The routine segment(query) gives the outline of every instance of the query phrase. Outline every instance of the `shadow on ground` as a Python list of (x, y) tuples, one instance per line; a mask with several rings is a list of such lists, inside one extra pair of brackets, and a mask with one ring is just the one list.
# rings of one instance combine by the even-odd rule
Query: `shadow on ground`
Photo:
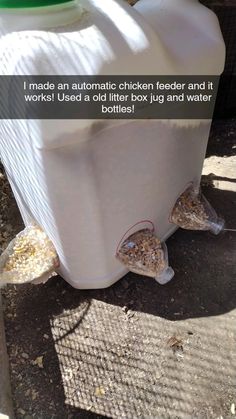
[[(230, 417), (230, 406), (235, 400), (235, 348), (236, 288), (235, 276), (236, 232), (227, 231), (217, 237), (205, 232), (194, 232), (179, 230), (167, 241), (171, 264), (175, 271), (175, 278), (167, 286), (161, 286), (151, 279), (129, 274), (109, 289), (86, 291), (75, 290), (59, 277), (50, 280), (46, 285), (34, 286), (9, 287), (5, 292), (7, 341), (11, 367), (12, 385), (17, 418), (96, 419), (106, 417), (132, 419), (139, 418), (205, 418)], [(206, 186), (203, 191), (218, 212), (224, 216), (228, 228), (236, 229), (236, 193)], [(232, 133), (236, 123), (218, 121), (211, 137), (208, 154), (231, 155), (236, 151)], [(171, 347), (171, 337), (179, 343)], [(222, 142), (228, 132), (230, 141)], [(229, 183), (236, 180), (229, 178)]]
[[(92, 290), (88, 291), (76, 290), (58, 277), (49, 281), (46, 285), (38, 287), (24, 299), (22, 308), (28, 311), (37, 306), (39, 301), (47, 305), (47, 313), (49, 317), (57, 315), (63, 310), (77, 308), (79, 303), (92, 299), (96, 299), (111, 305), (115, 305), (165, 318), (169, 320), (180, 320), (190, 318), (221, 315), (236, 308), (236, 267), (233, 255), (236, 251), (236, 232), (227, 231), (217, 236), (207, 232), (194, 232), (179, 230), (167, 241), (170, 258), (170, 265), (175, 269), (175, 278), (165, 286), (158, 285), (155, 280), (130, 273), (110, 288), (102, 290)], [(226, 227), (236, 229), (236, 194), (230, 192), (204, 188), (207, 196), (212, 204), (226, 219)], [(57, 289), (56, 298), (57, 304), (50, 304), (55, 284)]]

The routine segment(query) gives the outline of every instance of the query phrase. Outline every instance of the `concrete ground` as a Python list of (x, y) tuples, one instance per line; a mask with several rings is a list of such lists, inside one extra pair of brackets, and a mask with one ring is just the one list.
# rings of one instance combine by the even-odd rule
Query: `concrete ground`
[[(6, 332), (15, 414), (16, 418), (57, 419), (142, 418), (171, 419), (204, 418), (225, 419), (235, 417), (236, 393), (236, 281), (236, 231), (227, 231), (216, 237), (209, 233), (178, 230), (168, 241), (170, 263), (176, 274), (174, 280), (164, 287), (157, 284), (154, 280), (129, 274), (107, 290), (83, 291), (75, 290), (58, 277), (51, 279), (46, 285), (9, 287), (4, 290)], [(236, 121), (216, 121), (213, 125), (203, 177), (204, 193), (216, 209), (226, 220), (227, 228), (236, 230)], [(4, 222), (11, 234), (21, 228), (14, 201), (8, 196), (13, 213), (5, 215)]]

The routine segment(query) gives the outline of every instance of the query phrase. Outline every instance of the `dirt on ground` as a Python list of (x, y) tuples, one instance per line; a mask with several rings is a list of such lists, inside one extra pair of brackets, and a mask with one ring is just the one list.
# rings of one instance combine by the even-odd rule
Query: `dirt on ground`
[[(171, 263), (175, 271), (175, 278), (164, 287), (153, 280), (130, 273), (110, 288), (102, 290), (82, 291), (73, 289), (62, 278), (54, 277), (45, 285), (33, 285), (9, 286), (4, 291), (5, 320), (8, 351), (10, 360), (11, 381), (16, 418), (57, 419), (127, 418), (225, 419), (235, 417), (236, 391), (235, 371), (236, 367), (236, 262), (236, 231), (226, 231), (218, 237), (206, 232), (192, 232), (179, 229), (167, 242)], [(215, 121), (212, 128), (207, 157), (215, 156), (217, 160), (215, 173), (203, 177), (204, 193), (215, 208), (225, 218), (228, 229), (236, 230), (236, 171), (228, 174), (221, 170), (219, 176), (216, 171), (230, 159), (231, 163), (235, 163), (236, 149), (236, 121)], [(0, 202), (1, 226), (0, 245), (3, 250), (6, 244), (23, 226), (4, 173), (0, 178), (2, 192)], [(220, 189), (220, 185), (220, 181), (226, 182), (228, 186)]]

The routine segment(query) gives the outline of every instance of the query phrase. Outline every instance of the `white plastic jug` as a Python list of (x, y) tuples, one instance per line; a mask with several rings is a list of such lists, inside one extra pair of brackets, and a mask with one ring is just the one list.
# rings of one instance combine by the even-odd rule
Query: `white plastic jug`
[[(177, 197), (191, 181), (199, 181), (209, 133), (210, 121), (197, 124), (173, 124), (168, 121), (150, 120), (97, 121), (89, 120), (1, 120), (0, 153), (23, 218), (26, 224), (34, 220), (44, 229), (55, 245), (60, 261), (60, 274), (75, 288), (100, 288), (109, 286), (123, 276), (127, 271), (115, 257), (116, 249), (121, 238), (130, 227), (143, 220), (152, 220), (159, 237), (164, 240), (175, 230), (175, 226), (169, 223), (169, 215)], [(8, 1), (0, 0), (0, 75), (6, 75), (97, 75), (101, 74), (146, 75), (166, 75), (185, 74), (218, 75), (223, 71), (225, 50), (218, 22), (214, 14), (194, 0), (142, 0), (133, 8), (121, 0), (85, 0), (81, 1), (39, 0), (30, 0), (31, 8), (2, 8)]]

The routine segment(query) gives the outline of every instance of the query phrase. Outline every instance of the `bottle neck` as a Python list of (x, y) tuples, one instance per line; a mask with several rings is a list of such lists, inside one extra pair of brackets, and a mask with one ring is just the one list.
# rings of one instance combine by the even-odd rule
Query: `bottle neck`
[(0, 9), (0, 35), (4, 35), (11, 32), (26, 30), (40, 30), (59, 27), (67, 25), (77, 21), (80, 17), (82, 13), (82, 7), (80, 4), (79, 0), (75, 0), (68, 2), (50, 6), (26, 8), (6, 9)]

